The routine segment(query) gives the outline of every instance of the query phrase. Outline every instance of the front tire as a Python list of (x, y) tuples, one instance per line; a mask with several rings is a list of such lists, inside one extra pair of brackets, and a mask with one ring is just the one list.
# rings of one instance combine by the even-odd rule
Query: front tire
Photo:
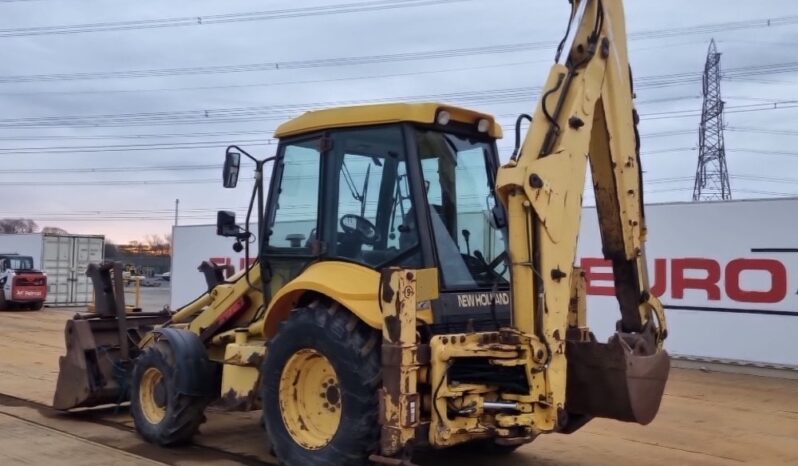
[(145, 349), (136, 360), (132, 376), (131, 411), (137, 431), (147, 441), (162, 446), (172, 446), (188, 442), (197, 431), (204, 418), (204, 410), (209, 401), (207, 398), (182, 394), (177, 391), (175, 355), (166, 341), (161, 341)]
[(381, 382), (380, 347), (380, 334), (363, 323), (355, 316), (335, 303), (316, 301), (308, 307), (295, 310), (270, 342), (262, 370), (262, 388), (264, 424), (278, 459), (286, 466), (303, 466), (313, 464), (329, 466), (360, 466), (370, 464), (367, 457), (377, 450), (379, 430), (378, 417), (378, 389)]

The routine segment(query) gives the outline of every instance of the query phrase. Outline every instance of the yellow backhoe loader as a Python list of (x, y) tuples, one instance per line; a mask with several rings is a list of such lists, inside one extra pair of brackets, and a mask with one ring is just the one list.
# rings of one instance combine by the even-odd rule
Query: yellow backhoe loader
[[(533, 117), (522, 114), (516, 125), (516, 149), (508, 162), (500, 166), (496, 143), (503, 131), (491, 115), (445, 104), (399, 103), (311, 111), (279, 126), (277, 156), (260, 161), (234, 145), (226, 150), (223, 186), (235, 187), (244, 156), (254, 161), (256, 178), (246, 222), (240, 226), (231, 212), (218, 213), (217, 234), (233, 238), (236, 250), (257, 248), (257, 261), (232, 277), (206, 262), (202, 267), (209, 291), (175, 312), (126, 312), (112, 263), (91, 267), (98, 295), (96, 313), (79, 315), (69, 322), (54, 406), (63, 410), (129, 401), (137, 431), (147, 440), (164, 446), (186, 442), (197, 432), (209, 404), (231, 410), (263, 410), (263, 425), (276, 457), (286, 466), (387, 464), (409, 465), (414, 447), (446, 448), (470, 442), (495, 455), (505, 454), (545, 433), (572, 433), (597, 416), (647, 425), (658, 411), (669, 370), (664, 309), (649, 290), (645, 257), (646, 232), (637, 122), (621, 0), (573, 0), (570, 22)], [(592, 172), (604, 256), (612, 262), (621, 317), (609, 341), (599, 342), (587, 326), (583, 272), (574, 265), (587, 166)], [(532, 122), (522, 144), (519, 132), (523, 118)], [(263, 171), (272, 164), (272, 177), (266, 194)], [(252, 210), (257, 214), (257, 228), (249, 226)]]

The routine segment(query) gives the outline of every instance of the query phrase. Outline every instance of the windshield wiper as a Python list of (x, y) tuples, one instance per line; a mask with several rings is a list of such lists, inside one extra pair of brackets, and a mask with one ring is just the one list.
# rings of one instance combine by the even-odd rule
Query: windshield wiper
[(351, 174), (345, 162), (342, 162), (342, 173), (346, 184), (349, 189), (351, 194), (355, 200), (362, 202), (363, 198), (361, 194), (358, 191)]
[(370, 164), (367, 168), (365, 177), (362, 190), (361, 203), (361, 210), (360, 214), (362, 218), (365, 214), (366, 200), (367, 196), (371, 165)]

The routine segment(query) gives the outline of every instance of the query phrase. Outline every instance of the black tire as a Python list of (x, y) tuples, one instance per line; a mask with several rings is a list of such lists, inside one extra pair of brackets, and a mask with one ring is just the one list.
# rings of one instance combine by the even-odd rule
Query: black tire
[(39, 302), (34, 302), (29, 306), (30, 310), (34, 311), (38, 311), (42, 309), (44, 306), (44, 302), (42, 301), (37, 301)]
[[(378, 392), (381, 382), (380, 346), (381, 334), (367, 326), (351, 313), (337, 304), (317, 301), (308, 307), (295, 310), (282, 325), (277, 335), (270, 342), (262, 370), (263, 421), (275, 454), (284, 466), (322, 465), (327, 466), (359, 466), (371, 464), (367, 458), (377, 450), (379, 434), (378, 413)], [(341, 418), (336, 431), (328, 443), (317, 449), (308, 449), (297, 443), (289, 432), (283, 419), (279, 397), (279, 386), (285, 365), (294, 354), (303, 349), (312, 349), (326, 357), (337, 375), (340, 393)]]
[[(200, 425), (205, 419), (204, 410), (210, 400), (204, 397), (188, 396), (176, 392), (176, 383), (175, 359), (169, 344), (163, 340), (145, 349), (135, 361), (131, 383), (131, 413), (137, 430), (142, 437), (149, 442), (162, 446), (172, 446), (187, 443), (198, 430)], [(151, 367), (161, 373), (163, 378), (160, 398), (165, 409), (165, 414), (160, 422), (154, 422), (146, 415), (142, 406), (141, 387), (143, 376)]]

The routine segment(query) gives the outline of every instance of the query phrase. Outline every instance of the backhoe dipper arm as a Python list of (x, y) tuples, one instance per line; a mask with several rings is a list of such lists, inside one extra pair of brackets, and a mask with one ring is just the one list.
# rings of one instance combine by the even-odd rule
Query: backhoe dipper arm
[[(644, 249), (646, 234), (642, 193), (639, 145), (627, 48), (622, 0), (574, 0), (569, 32), (548, 77), (531, 126), (526, 136), (520, 153), (499, 170), (496, 189), (508, 212), (509, 246), (512, 268), (513, 325), (523, 332), (536, 335), (551, 349), (548, 380), (558, 380), (557, 373), (566, 370), (564, 343), (571, 283), (577, 246), (587, 165), (591, 167), (604, 256), (613, 262), (616, 294), (622, 316), (618, 330), (625, 333), (646, 333), (650, 353), (660, 348), (666, 332), (663, 308), (649, 290)], [(555, 401), (560, 401), (564, 387), (550, 387)]]

